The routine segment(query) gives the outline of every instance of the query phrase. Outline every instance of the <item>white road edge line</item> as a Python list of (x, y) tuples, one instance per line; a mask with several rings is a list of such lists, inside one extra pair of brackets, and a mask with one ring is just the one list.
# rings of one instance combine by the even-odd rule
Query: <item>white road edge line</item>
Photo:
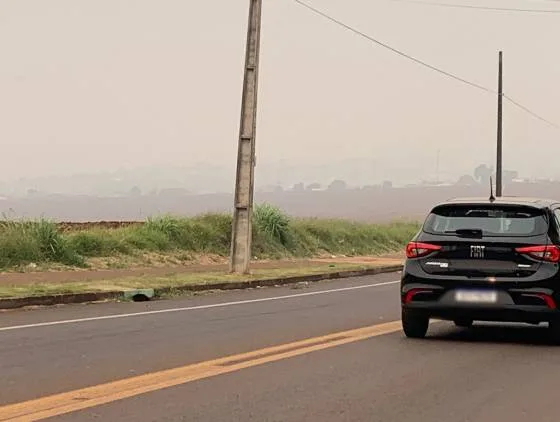
[(232, 306), (282, 300), (335, 293), (370, 288), (379, 287), (396, 284), (401, 281), (386, 282), (356, 286), (326, 290), (296, 294), (247, 300), (220, 303), (205, 305), (157, 310), (123, 314), (117, 314), (102, 316), (77, 319), (46, 322), (32, 324), (4, 327), (0, 327), (0, 332), (10, 331), (22, 329), (43, 327), (81, 323), (95, 321), (118, 319), (143, 316), (169, 313), (190, 311)]

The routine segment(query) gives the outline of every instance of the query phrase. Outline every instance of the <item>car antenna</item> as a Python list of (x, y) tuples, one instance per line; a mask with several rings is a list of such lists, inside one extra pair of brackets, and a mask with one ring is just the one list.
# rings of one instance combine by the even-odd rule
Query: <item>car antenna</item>
[(496, 198), (495, 197), (493, 192), (493, 188), (492, 177), (490, 177), (490, 199), (489, 197), (490, 202), (494, 202)]

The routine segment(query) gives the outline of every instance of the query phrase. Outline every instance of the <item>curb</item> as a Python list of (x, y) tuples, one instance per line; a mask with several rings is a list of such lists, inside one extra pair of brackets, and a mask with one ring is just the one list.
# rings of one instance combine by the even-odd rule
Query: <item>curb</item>
[[(157, 297), (167, 294), (181, 292), (197, 292), (217, 290), (239, 290), (266, 287), (273, 287), (306, 282), (315, 282), (347, 278), (351, 278), (397, 272), (402, 270), (403, 265), (393, 265), (359, 270), (350, 270), (328, 273), (285, 277), (268, 279), (234, 282), (228, 282), (184, 285), (184, 286), (153, 289), (153, 296)], [(152, 289), (142, 289), (130, 291), (118, 291), (49, 295), (0, 299), (0, 310), (6, 310), (34, 306), (48, 306), (87, 303), (103, 301), (114, 301), (132, 297), (138, 294), (144, 296), (143, 292)]]
[(0, 310), (16, 309), (18, 308), (34, 306), (47, 306), (82, 303), (109, 300), (117, 300), (123, 297), (123, 292), (111, 291), (113, 292), (98, 292), (69, 294), (63, 294), (39, 296), (21, 297), (0, 299)]

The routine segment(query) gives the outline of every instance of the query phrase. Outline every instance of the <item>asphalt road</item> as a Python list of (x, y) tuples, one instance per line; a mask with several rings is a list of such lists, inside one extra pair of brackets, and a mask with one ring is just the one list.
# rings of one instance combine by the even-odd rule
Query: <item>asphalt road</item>
[[(556, 421), (556, 404), (560, 383), (560, 355), (555, 346), (546, 343), (545, 327), (478, 325), (471, 330), (462, 330), (442, 321), (432, 324), (427, 340), (407, 340), (392, 322), (399, 319), (397, 273), (372, 277), (327, 282), (296, 289), (287, 287), (210, 295), (158, 302), (71, 306), (39, 310), (0, 313), (0, 422), (15, 412), (8, 405), (36, 399), (21, 409), (51, 409), (52, 421), (377, 421), (390, 422), (409, 421)], [(137, 392), (123, 397), (124, 386), (106, 383), (135, 376)], [(50, 396), (96, 385), (104, 398), (95, 406), (96, 390), (44, 399)], [(234, 355), (238, 356), (230, 363), (192, 366), (197, 363)], [(352, 337), (340, 332), (370, 326), (382, 327), (379, 332), (359, 332)], [(84, 407), (65, 414), (63, 401), (70, 400), (69, 408)], [(264, 348), (285, 344), (282, 352)], [(298, 341), (313, 338), (304, 348)], [(242, 353), (260, 351), (251, 357)]]

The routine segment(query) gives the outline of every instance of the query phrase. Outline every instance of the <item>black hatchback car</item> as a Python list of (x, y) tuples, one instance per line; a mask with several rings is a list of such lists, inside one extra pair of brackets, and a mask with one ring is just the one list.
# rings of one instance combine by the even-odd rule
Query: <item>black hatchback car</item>
[(419, 232), (406, 247), (406, 259), (401, 282), (402, 325), (406, 337), (421, 338), (426, 335), (430, 318), (454, 321), (457, 326), (469, 327), (476, 321), (517, 322), (536, 324), (547, 322), (551, 332), (556, 338), (560, 337), (560, 232), (560, 202), (544, 199), (501, 197), (496, 199), (469, 198), (452, 200), (438, 205), (432, 209)]

